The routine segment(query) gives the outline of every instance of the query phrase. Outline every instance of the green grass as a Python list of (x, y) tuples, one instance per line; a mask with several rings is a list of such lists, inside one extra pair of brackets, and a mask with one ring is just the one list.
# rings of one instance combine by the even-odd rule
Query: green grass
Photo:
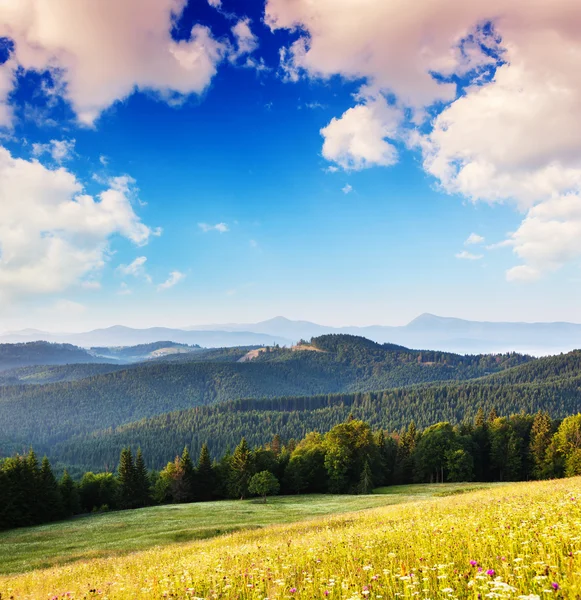
[(62, 522), (0, 533), (0, 574), (20, 573), (36, 569), (62, 565), (74, 561), (125, 554), (154, 547), (205, 539), (239, 531), (264, 527), (269, 525), (291, 523), (327, 515), (336, 514), (425, 499), (458, 492), (468, 487), (481, 487), (487, 484), (439, 484), (435, 485), (416, 485), (379, 488), (376, 494), (363, 496), (310, 495), (300, 496), (285, 496), (270, 498), (266, 505), (256, 500), (211, 502), (180, 505), (167, 505), (142, 509), (85, 516)]

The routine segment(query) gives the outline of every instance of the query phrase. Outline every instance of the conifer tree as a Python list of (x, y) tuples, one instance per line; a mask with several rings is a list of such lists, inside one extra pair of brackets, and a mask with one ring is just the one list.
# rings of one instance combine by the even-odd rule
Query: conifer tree
[(539, 411), (535, 416), (531, 430), (531, 439), (529, 448), (533, 464), (533, 474), (536, 479), (544, 479), (549, 475), (547, 467), (547, 451), (551, 443), (553, 430), (551, 418), (547, 412), (543, 411)]
[(135, 482), (136, 506), (147, 506), (151, 503), (150, 484), (149, 476), (142, 454), (141, 448), (138, 448), (135, 463)]
[(63, 506), (63, 512), (65, 516), (69, 517), (80, 512), (80, 501), (77, 486), (70, 476), (67, 470), (65, 470), (59, 485)]
[(184, 502), (193, 502), (195, 499), (195, 472), (188, 448), (185, 446), (180, 459), (180, 468), (182, 479), (182, 491), (183, 493), (181, 501)]
[(373, 490), (374, 484), (372, 471), (368, 460), (366, 460), (364, 466), (359, 483), (358, 490), (360, 494), (370, 494)]
[(245, 438), (243, 437), (240, 443), (236, 448), (230, 460), (230, 469), (231, 469), (229, 486), (231, 495), (243, 499), (248, 495), (248, 490), (249, 482), (253, 474), (252, 453), (249, 448)]
[(119, 487), (119, 504), (120, 508), (125, 509), (134, 507), (136, 502), (136, 479), (135, 466), (132, 453), (129, 447), (125, 447), (121, 452), (118, 471)]
[(44, 518), (50, 521), (57, 520), (63, 516), (63, 507), (61, 493), (56, 479), (53, 473), (47, 456), (44, 456), (41, 464), (40, 475), (39, 474)]
[(213, 498), (215, 485), (215, 475), (208, 447), (206, 443), (202, 445), (197, 467), (197, 494), (199, 499), (203, 501), (211, 500)]

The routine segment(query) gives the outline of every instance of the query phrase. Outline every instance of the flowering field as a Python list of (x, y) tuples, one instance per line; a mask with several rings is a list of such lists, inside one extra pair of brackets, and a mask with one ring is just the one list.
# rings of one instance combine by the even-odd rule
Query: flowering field
[(528, 598), (581, 598), (581, 478), (517, 484), (442, 498), (319, 519), (292, 525), (281, 525), (194, 543), (145, 551), (120, 558), (97, 559), (17, 576), (0, 578), (1, 598), (55, 599), (60, 597), (126, 599), (177, 598), (228, 598), (249, 599), (282, 598), (340, 598), (358, 600), (377, 598)]

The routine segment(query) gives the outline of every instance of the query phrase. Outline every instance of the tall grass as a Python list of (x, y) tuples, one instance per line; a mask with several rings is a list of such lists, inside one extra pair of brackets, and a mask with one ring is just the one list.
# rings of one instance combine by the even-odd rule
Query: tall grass
[(89, 560), (63, 567), (0, 579), (1, 598), (56, 598), (60, 597), (126, 599), (177, 598), (235, 598), (239, 599), (292, 598), (370, 599), (497, 598), (581, 598), (581, 478), (556, 481), (516, 484), (452, 496), (324, 518), (298, 524), (278, 526), (177, 546), (150, 550), (119, 558)]

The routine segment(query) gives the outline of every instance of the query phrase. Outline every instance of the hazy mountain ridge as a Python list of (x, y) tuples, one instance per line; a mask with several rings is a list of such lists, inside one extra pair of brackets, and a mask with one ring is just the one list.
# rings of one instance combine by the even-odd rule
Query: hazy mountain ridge
[(156, 342), (160, 340), (170, 340), (176, 343), (209, 347), (291, 345), (299, 340), (332, 333), (342, 333), (362, 336), (380, 343), (394, 343), (410, 348), (435, 349), (464, 354), (473, 353), (493, 353), (514, 351), (537, 355), (544, 355), (565, 352), (581, 347), (581, 325), (567, 322), (541, 323), (472, 321), (450, 317), (441, 317), (426, 313), (403, 326), (354, 326), (332, 327), (306, 321), (293, 321), (281, 316), (254, 324), (221, 324), (190, 326), (179, 329), (159, 327), (140, 329), (118, 326), (81, 333), (48, 333), (27, 330), (0, 335), (0, 342), (18, 342), (45, 339), (49, 341), (72, 343), (83, 347), (100, 346), (124, 346)]

